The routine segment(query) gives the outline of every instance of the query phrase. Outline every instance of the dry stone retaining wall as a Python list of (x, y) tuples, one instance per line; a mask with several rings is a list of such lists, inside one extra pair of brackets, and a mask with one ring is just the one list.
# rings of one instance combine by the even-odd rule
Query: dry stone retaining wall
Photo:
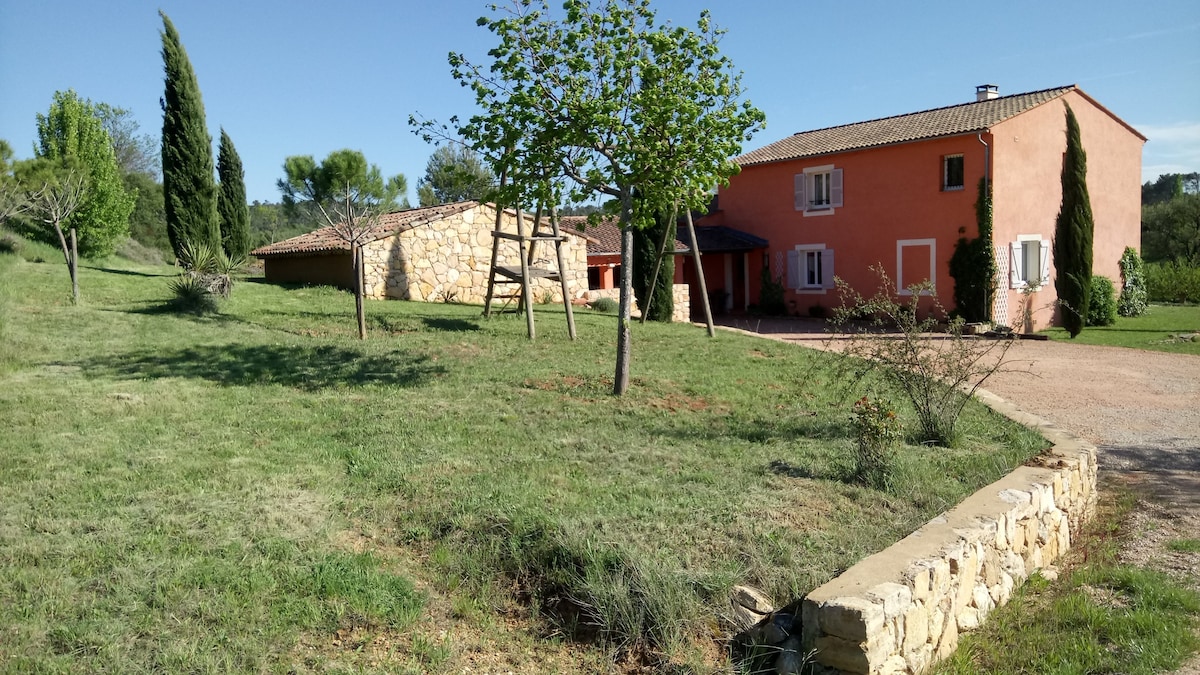
[[(673, 284), (673, 307), (672, 322), (691, 322), (690, 297), (690, 288), (688, 284)], [(619, 301), (620, 288), (612, 288), (610, 289), (595, 289), (588, 291), (586, 296), (589, 303), (603, 297), (611, 298), (615, 301)], [(635, 300), (634, 311), (640, 311)]]
[(1055, 445), (1038, 459), (1037, 466), (1021, 466), (889, 548), (863, 560), (838, 577), (808, 594), (802, 605), (802, 645), (827, 672), (879, 675), (920, 673), (956, 649), (960, 633), (978, 628), (992, 609), (1007, 602), (1016, 587), (1036, 571), (1053, 563), (1070, 548), (1072, 538), (1094, 511), (1096, 499), (1096, 448), (984, 391), (979, 396), (994, 409), (1019, 422), (1033, 426)]
[[(421, 301), (450, 301), (482, 304), (486, 298), (496, 212), (489, 206), (481, 205), (363, 246), (365, 295), (374, 298), (393, 298)], [(563, 250), (570, 299), (581, 298), (587, 290), (586, 244), (578, 237), (567, 235)], [(559, 281), (536, 277), (531, 282), (531, 291), (535, 302), (562, 302), (562, 289)], [(537, 242), (533, 267), (557, 270), (555, 247), (549, 242)], [(500, 245), (500, 266), (520, 266), (517, 242), (503, 239)], [(516, 234), (516, 216), (506, 211), (502, 219), (502, 230)], [(520, 288), (515, 284), (504, 284), (497, 287), (497, 294), (511, 293)]]

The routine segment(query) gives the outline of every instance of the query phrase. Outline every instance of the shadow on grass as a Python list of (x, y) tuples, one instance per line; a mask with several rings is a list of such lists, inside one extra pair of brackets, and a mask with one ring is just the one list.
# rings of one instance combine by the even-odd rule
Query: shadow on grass
[(768, 471), (777, 475), (793, 478), (801, 478), (817, 480), (826, 480), (847, 483), (853, 483), (853, 476), (849, 467), (833, 464), (799, 466), (783, 460), (772, 460), (768, 465)]
[(166, 278), (178, 276), (178, 272), (162, 273), (154, 273), (120, 269), (103, 267), (95, 267), (84, 265), (82, 267), (99, 272), (121, 275), (151, 278)]
[(434, 330), (452, 332), (467, 332), (481, 330), (478, 322), (461, 319), (436, 317), (422, 317), (422, 321), (426, 327)]
[(277, 384), (308, 391), (337, 387), (350, 387), (368, 385), (419, 386), (430, 378), (447, 372), (443, 366), (430, 364), (428, 357), (395, 350), (385, 354), (368, 355), (357, 349), (330, 346), (278, 345), (249, 346), (235, 345), (197, 347), (170, 351), (147, 351), (75, 363), (86, 370), (132, 379), (180, 377), (206, 380), (227, 386), (243, 386)]

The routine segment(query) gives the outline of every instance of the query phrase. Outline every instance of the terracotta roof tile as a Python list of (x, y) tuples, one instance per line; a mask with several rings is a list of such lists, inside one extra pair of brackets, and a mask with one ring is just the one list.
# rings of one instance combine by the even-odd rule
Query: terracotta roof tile
[(1013, 95), (834, 127), (801, 132), (736, 158), (740, 165), (747, 166), (794, 159), (930, 138), (982, 131), (996, 124), (1076, 89), (1075, 85), (1060, 87)]
[[(383, 214), (366, 241), (376, 241), (478, 206), (478, 202), (468, 201), (429, 207), (411, 209)], [(349, 251), (349, 245), (335, 234), (332, 228), (326, 227), (301, 235), (252, 250), (251, 255), (259, 258), (340, 251)]]
[[(612, 255), (619, 254), (621, 250), (621, 234), (617, 218), (610, 217), (593, 224), (588, 222), (588, 216), (561, 216), (559, 226), (571, 233), (583, 236), (587, 241), (587, 255)], [(676, 239), (675, 248), (675, 253), (682, 253), (690, 250), (683, 241)]]

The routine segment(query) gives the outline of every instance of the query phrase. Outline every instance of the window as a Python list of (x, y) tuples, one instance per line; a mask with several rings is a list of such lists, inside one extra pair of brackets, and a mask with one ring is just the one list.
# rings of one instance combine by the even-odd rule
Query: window
[(1049, 254), (1050, 242), (1039, 235), (1019, 235), (1017, 241), (1011, 242), (1010, 267), (1010, 287), (1016, 289), (1029, 287), (1035, 290), (1045, 285), (1049, 280)]
[[(907, 296), (912, 294), (910, 287), (922, 283), (936, 284), (936, 266), (937, 262), (936, 239), (929, 238), (925, 239), (897, 240), (897, 256), (896, 291), (898, 295)], [(933, 288), (919, 291), (921, 295), (930, 295)]]
[(803, 173), (794, 174), (794, 210), (802, 212), (806, 215), (826, 215), (832, 213), (834, 209), (843, 206), (843, 186), (842, 169), (837, 169), (830, 165), (806, 168)]
[(964, 162), (962, 153), (955, 155), (948, 155), (943, 157), (943, 180), (942, 187), (943, 191), (949, 191), (962, 190), (964, 187)]
[(792, 290), (824, 293), (826, 289), (834, 287), (833, 251), (825, 248), (824, 244), (814, 244), (810, 245), (799, 245), (793, 250), (788, 251), (788, 287)]

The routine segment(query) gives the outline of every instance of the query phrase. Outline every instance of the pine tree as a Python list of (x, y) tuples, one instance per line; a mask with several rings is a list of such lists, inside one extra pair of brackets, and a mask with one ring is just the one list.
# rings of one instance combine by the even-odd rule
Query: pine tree
[(1062, 322), (1072, 338), (1082, 330), (1089, 305), (1092, 271), (1094, 224), (1086, 182), (1086, 155), (1081, 143), (1080, 128), (1069, 104), (1066, 109), (1067, 140), (1062, 172), (1062, 201), (1056, 223), (1053, 251), (1056, 270), (1055, 285), (1058, 297)]
[(208, 133), (200, 90), (192, 67), (174, 26), (166, 14), (160, 11), (164, 26), (162, 34), (165, 83), (163, 102), (162, 160), (164, 197), (168, 234), (176, 257), (180, 256), (185, 242), (205, 243), (214, 248), (220, 245), (220, 233), (216, 212), (216, 194), (211, 137)]
[(220, 139), (217, 168), (219, 180), (219, 186), (217, 210), (219, 219), (222, 245), (229, 257), (236, 258), (246, 255), (249, 251), (249, 211), (246, 203), (243, 165), (230, 137), (222, 127)]

